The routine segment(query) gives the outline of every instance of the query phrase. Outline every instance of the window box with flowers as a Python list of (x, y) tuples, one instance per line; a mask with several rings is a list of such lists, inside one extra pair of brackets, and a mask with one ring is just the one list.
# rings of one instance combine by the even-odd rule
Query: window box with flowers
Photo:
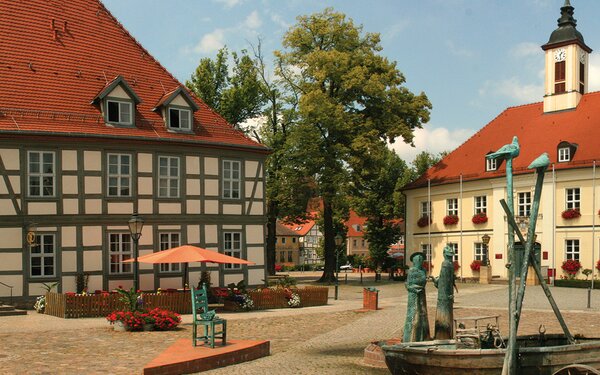
[(460, 265), (458, 261), (456, 259), (454, 262), (453, 260), (454, 273), (456, 274), (460, 268)]
[(561, 267), (562, 269), (567, 275), (570, 280), (574, 279), (577, 274), (582, 267), (580, 262), (577, 260), (569, 259), (565, 261), (564, 261)]
[(459, 219), (460, 218), (456, 215), (448, 215), (444, 217), (443, 221), (444, 225), (448, 226), (455, 225), (458, 223)]
[(482, 264), (482, 261), (480, 260), (475, 260), (471, 263), (470, 267), (473, 272), (479, 272), (481, 268)]
[(487, 223), (488, 219), (488, 218), (485, 212), (481, 212), (476, 214), (472, 217), (472, 220), (473, 224), (482, 224)]
[(564, 211), (563, 211), (561, 215), (563, 219), (568, 220), (570, 220), (578, 218), (581, 216), (579, 209), (568, 209)]
[(417, 221), (417, 225), (422, 228), (427, 226), (431, 224), (432, 222), (431, 218), (429, 216), (425, 215), (424, 215)]
[(433, 264), (432, 264), (428, 261), (423, 261), (422, 265), (423, 269), (425, 269), (426, 272), (430, 272), (433, 268)]

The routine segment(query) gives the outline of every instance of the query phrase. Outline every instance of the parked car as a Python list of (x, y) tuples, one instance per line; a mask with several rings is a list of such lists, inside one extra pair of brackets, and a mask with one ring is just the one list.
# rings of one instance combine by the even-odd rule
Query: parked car
[(343, 271), (351, 271), (353, 268), (354, 267), (350, 264), (347, 264), (340, 266), (340, 270)]

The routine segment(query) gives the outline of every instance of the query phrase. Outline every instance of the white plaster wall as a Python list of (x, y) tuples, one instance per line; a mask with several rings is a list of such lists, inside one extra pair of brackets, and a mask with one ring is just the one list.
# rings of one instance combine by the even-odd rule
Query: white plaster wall
[(20, 176), (9, 176), (9, 182), (12, 187), (15, 194), (19, 194), (21, 193), (21, 189)]
[(187, 200), (186, 205), (186, 210), (187, 214), (201, 214), (201, 208), (200, 201), (198, 200)]
[(205, 179), (205, 184), (204, 182), (205, 188), (205, 195), (208, 196), (219, 196), (219, 190), (218, 185), (219, 187), (219, 181), (216, 179)]
[(189, 105), (185, 99), (183, 98), (181, 94), (179, 94), (172, 100), (170, 104), (186, 107), (191, 109), (189, 106)]
[(188, 196), (191, 195), (200, 195), (201, 191), (200, 190), (200, 180), (195, 178), (193, 179), (186, 179), (186, 193)]
[(153, 212), (153, 200), (151, 199), (139, 199), (138, 202), (138, 213), (143, 214), (152, 214)]
[(42, 282), (32, 282), (28, 284), (28, 292), (30, 296), (38, 296), (46, 294), (46, 290), (45, 290)]
[(187, 235), (188, 243), (191, 244), (199, 244), (200, 242), (200, 229), (198, 225), (188, 225), (187, 228)]
[(206, 175), (218, 175), (219, 173), (219, 159), (217, 158), (205, 157), (204, 159), (205, 167), (204, 171)]
[(12, 248), (16, 249), (18, 248), (22, 248), (23, 238), (23, 233), (21, 228), (0, 228), (0, 237), (3, 241), (0, 241), (0, 248), (4, 249), (8, 249)]
[(66, 226), (61, 228), (62, 247), (75, 247), (76, 245), (76, 227), (72, 226), (66, 227)]
[(160, 280), (160, 288), (164, 290), (165, 289), (174, 288), (172, 289), (177, 289), (182, 287), (182, 278), (180, 277), (161, 277)]
[(0, 199), (0, 215), (16, 215), (16, 210), (15, 212), (14, 206), (11, 200), (9, 199)]
[(68, 215), (71, 214), (78, 214), (79, 212), (78, 199), (63, 199), (63, 213)]
[(138, 194), (143, 195), (152, 195), (153, 193), (153, 182), (151, 177), (139, 177), (138, 180)]
[(159, 213), (162, 214), (180, 214), (181, 212), (181, 203), (159, 203)]
[(245, 164), (245, 177), (248, 178), (254, 178), (256, 175), (257, 170), (259, 163), (256, 161), (246, 161)]
[[(133, 280), (131, 279), (124, 279), (122, 280), (109, 280), (108, 283), (108, 287), (109, 291), (115, 290), (116, 288), (121, 287), (128, 290), (132, 287), (133, 287)], [(141, 277), (140, 280), (141, 282)]]
[(265, 274), (264, 269), (252, 269), (248, 270), (248, 284), (251, 285), (262, 285), (264, 284)]
[(151, 173), (153, 168), (152, 154), (143, 153), (139, 153), (138, 156), (138, 171), (144, 173)]
[[(0, 281), (8, 285), (13, 286), (13, 296), (19, 296), (23, 295), (23, 275), (0, 275)], [(0, 296), (5, 297), (10, 296), (10, 288), (0, 288)]]
[(77, 176), (74, 176), (66, 175), (62, 177), (62, 193), (65, 194), (77, 194), (78, 192), (78, 187)]
[(152, 274), (142, 274), (138, 277), (140, 277), (140, 286), (141, 290), (149, 290), (153, 291), (154, 289), (154, 275)]
[(85, 202), (85, 213), (88, 214), (101, 214), (102, 212), (102, 200), (100, 199), (86, 199)]
[(243, 280), (243, 274), (241, 273), (239, 274), (228, 274), (224, 275), (224, 285), (227, 285), (231, 283), (236, 283), (236, 285), (239, 281)]
[(75, 251), (62, 251), (62, 272), (76, 272), (77, 270), (77, 252)]
[(100, 275), (90, 275), (88, 281), (88, 291), (93, 292), (96, 290), (102, 290), (103, 281), (103, 277)]
[(204, 213), (207, 214), (218, 214), (219, 212), (219, 202), (216, 200), (205, 200), (204, 205)]
[(61, 279), (61, 283), (62, 291), (63, 293), (68, 292), (76, 292), (76, 278), (73, 276), (63, 276)]
[(73, 150), (63, 150), (62, 153), (62, 167), (63, 171), (76, 171), (77, 169), (77, 151)]
[(200, 158), (196, 156), (187, 156), (186, 159), (186, 173), (189, 174), (200, 174)]
[(257, 247), (251, 246), (253, 247), (248, 247), (247, 252), (248, 255), (247, 260), (253, 262), (257, 265), (264, 265), (264, 247)]
[(20, 164), (19, 149), (0, 149), (0, 156), (4, 165), (7, 170), (20, 170)]
[(223, 214), (228, 214), (241, 215), (242, 213), (242, 205), (240, 204), (223, 204)]
[(5, 271), (19, 271), (23, 270), (22, 259), (22, 253), (2, 253), (0, 256), (1, 260), (0, 265), (0, 270)]
[(0, 194), (8, 194), (8, 190), (6, 185), (4, 181), (4, 178), (0, 178)]
[(264, 243), (264, 229), (262, 225), (247, 225), (246, 228), (246, 242), (248, 243), (255, 244), (259, 244)]
[(140, 238), (139, 241), (139, 245), (154, 245), (153, 236), (153, 226), (151, 225), (145, 225), (142, 229), (142, 233)]
[(264, 213), (264, 207), (263, 202), (253, 202), (250, 212), (250, 215), (263, 215)]
[(57, 211), (57, 204), (54, 202), (28, 202), (28, 213), (31, 215), (56, 215)]
[(82, 229), (82, 241), (84, 246), (102, 246), (102, 228), (98, 226), (84, 226)]
[(132, 214), (134, 210), (133, 207), (133, 203), (131, 202), (121, 202), (117, 203), (108, 203), (107, 206), (108, 210), (108, 214)]
[(126, 99), (132, 99), (127, 93), (121, 86), (122, 85), (118, 85), (106, 96), (112, 97)]
[(85, 176), (84, 179), (84, 183), (85, 193), (88, 194), (101, 194), (102, 192), (102, 182), (101, 177), (97, 176)]
[(102, 260), (102, 250), (97, 250), (91, 251), (87, 250), (83, 252), (83, 264), (84, 272), (96, 271), (100, 271), (103, 269)]
[(218, 243), (218, 227), (215, 225), (205, 225), (205, 243), (209, 244)]
[(99, 151), (84, 151), (84, 169), (87, 171), (100, 171), (101, 169), (101, 157), (102, 153)]

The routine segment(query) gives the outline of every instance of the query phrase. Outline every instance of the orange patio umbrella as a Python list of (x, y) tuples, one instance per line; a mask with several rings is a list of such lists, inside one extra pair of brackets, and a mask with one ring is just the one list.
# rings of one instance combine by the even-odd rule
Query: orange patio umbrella
[[(141, 256), (137, 258), (138, 262), (155, 264), (166, 263), (184, 263), (184, 279), (187, 278), (187, 267), (189, 262), (213, 263), (222, 264), (241, 264), (252, 265), (256, 263), (242, 259), (222, 254), (218, 252), (190, 245), (184, 245), (178, 247)], [(129, 259), (123, 262), (134, 262), (135, 258)], [(185, 288), (185, 279), (184, 281), (184, 290)]]

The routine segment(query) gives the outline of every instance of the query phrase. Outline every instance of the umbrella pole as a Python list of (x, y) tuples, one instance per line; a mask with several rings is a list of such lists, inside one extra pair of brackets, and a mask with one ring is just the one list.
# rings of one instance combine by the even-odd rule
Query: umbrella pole
[(184, 263), (184, 270), (183, 284), (183, 289), (184, 293), (186, 291), (186, 287), (188, 279), (188, 262)]

